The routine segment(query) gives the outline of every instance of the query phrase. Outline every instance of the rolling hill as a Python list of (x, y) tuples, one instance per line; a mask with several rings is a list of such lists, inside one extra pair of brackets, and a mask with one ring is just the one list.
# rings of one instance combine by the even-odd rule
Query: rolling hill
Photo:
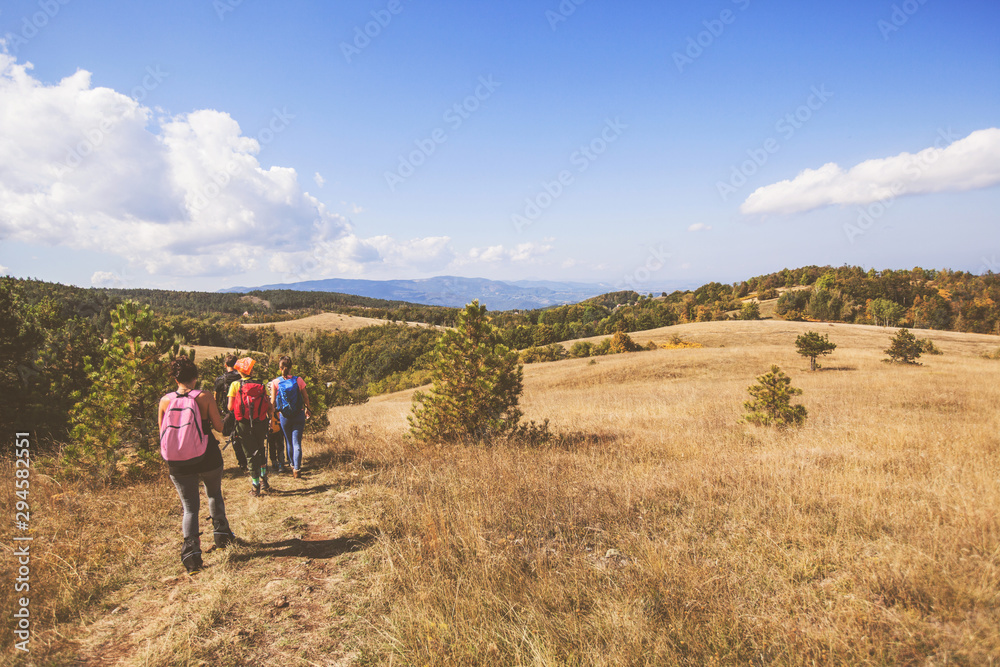
[[(178, 560), (180, 516), (171, 485), (162, 479), (118, 489), (64, 487), (43, 474), (32, 478), (33, 511), (40, 515), (32, 551), (35, 599), (39, 624), (32, 657), (48, 664), (469, 664), (937, 664), (941, 655), (958, 664), (988, 664), (1000, 651), (1000, 532), (998, 470), (1000, 363), (979, 356), (998, 347), (996, 336), (924, 331), (944, 353), (913, 367), (882, 363), (892, 329), (856, 325), (758, 321), (694, 323), (634, 334), (636, 341), (666, 341), (676, 333), (706, 348), (650, 351), (526, 366), (522, 402), (527, 420), (547, 420), (561, 439), (549, 445), (419, 446), (405, 438), (413, 391), (379, 396), (362, 405), (333, 408), (326, 436), (306, 438), (304, 479), (273, 478), (274, 495), (251, 499), (228, 451), (224, 489), (230, 521), (247, 544), (205, 556), (207, 568), (195, 578), (185, 576)], [(810, 415), (804, 427), (783, 432), (741, 423), (746, 388), (773, 363), (788, 373)], [(815, 373), (793, 347), (794, 337), (809, 329), (828, 333), (838, 348)]]
[(374, 280), (328, 279), (255, 287), (235, 287), (220, 291), (226, 293), (265, 290), (286, 290), (334, 292), (381, 299), (410, 302), (416, 304), (461, 307), (476, 299), (491, 310), (528, 309), (575, 303), (611, 290), (609, 285), (543, 281), (520, 281), (506, 282), (475, 278), (442, 276), (427, 279), (378, 281)]

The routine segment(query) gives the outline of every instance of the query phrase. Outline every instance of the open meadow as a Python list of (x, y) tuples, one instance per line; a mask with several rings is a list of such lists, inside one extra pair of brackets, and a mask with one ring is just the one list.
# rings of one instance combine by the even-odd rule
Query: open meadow
[[(306, 438), (304, 479), (275, 478), (276, 494), (254, 500), (227, 450), (224, 489), (232, 528), (248, 544), (206, 555), (207, 569), (193, 578), (181, 574), (179, 502), (167, 478), (103, 490), (54, 480), (37, 461), (32, 480), (34, 646), (35, 664), (224, 665), (1000, 665), (1000, 362), (979, 356), (1000, 346), (998, 337), (920, 330), (945, 354), (921, 357), (922, 367), (882, 363), (893, 329), (839, 324), (761, 321), (686, 324), (632, 335), (637, 343), (669, 341), (674, 334), (706, 347), (642, 352), (525, 366), (522, 405), (527, 420), (544, 421), (561, 437), (547, 446), (417, 446), (405, 438), (412, 391), (379, 396), (362, 405), (333, 408), (325, 437)], [(741, 423), (747, 387), (773, 363), (790, 375), (809, 414), (804, 427), (783, 432)], [(828, 335), (839, 346), (816, 373), (795, 351), (794, 339), (809, 329)], [(1, 500), (9, 508), (15, 500), (8, 484)]]
[[(328, 312), (297, 319), (270, 323), (251, 323), (243, 325), (249, 328), (272, 327), (280, 334), (308, 333), (315, 330), (332, 332), (337, 331), (348, 332), (372, 326), (379, 326), (387, 324), (388, 320)], [(417, 322), (400, 322), (411, 326), (439, 328), (428, 324)]]

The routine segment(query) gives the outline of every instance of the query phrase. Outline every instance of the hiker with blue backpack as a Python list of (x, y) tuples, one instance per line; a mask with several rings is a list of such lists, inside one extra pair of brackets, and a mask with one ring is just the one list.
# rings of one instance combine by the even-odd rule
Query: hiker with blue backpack
[(186, 355), (179, 355), (170, 364), (170, 375), (177, 385), (177, 390), (164, 395), (160, 400), (158, 410), (161, 456), (167, 461), (171, 480), (174, 484), (183, 507), (181, 560), (189, 574), (197, 572), (203, 567), (199, 528), (200, 486), (204, 484), (213, 526), (214, 545), (219, 548), (224, 548), (236, 540), (229, 526), (221, 488), (223, 461), (219, 443), (211, 429), (222, 430), (222, 419), (212, 395), (198, 390), (198, 368)]
[(236, 431), (247, 455), (251, 482), (251, 495), (257, 497), (272, 490), (269, 483), (266, 461), (266, 439), (268, 434), (271, 411), (271, 403), (262, 384), (251, 378), (256, 361), (248, 356), (236, 361), (235, 368), (241, 375), (241, 379), (230, 386), (229, 393), (229, 409), (234, 415), (236, 422)]
[(289, 356), (282, 356), (279, 360), (281, 375), (269, 383), (269, 392), (274, 409), (278, 412), (282, 431), (284, 435), (286, 450), (286, 461), (291, 463), (294, 478), (301, 478), (302, 450), (302, 435), (306, 419), (310, 417), (309, 397), (303, 378), (292, 375), (292, 362)]

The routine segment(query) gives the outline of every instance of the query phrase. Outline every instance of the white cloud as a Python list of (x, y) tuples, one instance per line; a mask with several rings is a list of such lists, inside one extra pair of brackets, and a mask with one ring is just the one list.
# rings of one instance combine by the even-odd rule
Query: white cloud
[[(494, 245), (483, 249), (475, 248), (470, 249), (465, 257), (456, 259), (456, 265), (470, 264), (474, 262), (509, 263), (517, 262), (521, 263), (532, 262), (541, 256), (546, 254), (552, 250), (553, 246), (547, 243), (539, 244), (532, 242), (520, 243), (512, 248), (506, 248), (502, 245)], [(550, 242), (553, 239), (545, 239)]]
[(319, 172), (315, 172), (313, 178), (315, 182), (319, 188), (323, 188), (325, 181), (323, 177)]
[(119, 287), (123, 285), (123, 282), (119, 276), (113, 272), (97, 271), (91, 277), (90, 282), (93, 287)]
[[(817, 169), (806, 169), (794, 178), (759, 188), (749, 196), (739, 209), (745, 214), (780, 213), (795, 213), (832, 205), (863, 204), (907, 194), (920, 194), (953, 191), (963, 191), (988, 187), (1000, 183), (1000, 128), (989, 128), (974, 132), (962, 139), (942, 131), (936, 144), (915, 154), (905, 152), (891, 157), (868, 160), (846, 170), (834, 163), (828, 163)], [(942, 148), (947, 141), (954, 142)]]
[(700, 223), (694, 223), (687, 228), (689, 232), (709, 231), (713, 228), (711, 226)]
[(4, 266), (0, 264), (0, 275), (7, 275), (9, 271), (9, 267)]
[[(357, 237), (351, 224), (304, 190), (294, 169), (276, 166), (264, 170), (257, 158), (262, 142), (245, 134), (229, 114), (213, 109), (156, 119), (151, 109), (110, 88), (91, 88), (90, 73), (81, 70), (50, 86), (30, 76), (31, 64), (18, 64), (14, 57), (0, 52), (0, 239), (71, 247), (115, 254), (153, 274), (172, 276), (230, 275), (267, 267), (301, 277), (319, 277), (346, 270), (361, 272), (393, 263), (433, 265), (447, 258), (447, 239), (416, 239), (400, 243), (383, 236), (367, 240)], [(262, 137), (273, 137), (295, 120), (277, 110)], [(112, 279), (102, 271), (91, 278), (97, 284)]]

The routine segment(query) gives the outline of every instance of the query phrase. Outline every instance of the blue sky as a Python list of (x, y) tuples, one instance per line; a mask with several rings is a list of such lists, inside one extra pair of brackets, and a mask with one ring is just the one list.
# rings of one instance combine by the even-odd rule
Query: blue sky
[(805, 264), (855, 264), (878, 268), (926, 267), (1000, 271), (1000, 5), (988, 0), (810, 3), (745, 0), (685, 3), (554, 0), (497, 2), (394, 0), (277, 3), (260, 0), (181, 0), (165, 3), (8, 0), (0, 13), (0, 33), (6, 39), (0, 69), (0, 265), (10, 274), (80, 284), (206, 289), (331, 277), (412, 278), (446, 274), (493, 278), (601, 281), (652, 292), (681, 283), (725, 282)]

